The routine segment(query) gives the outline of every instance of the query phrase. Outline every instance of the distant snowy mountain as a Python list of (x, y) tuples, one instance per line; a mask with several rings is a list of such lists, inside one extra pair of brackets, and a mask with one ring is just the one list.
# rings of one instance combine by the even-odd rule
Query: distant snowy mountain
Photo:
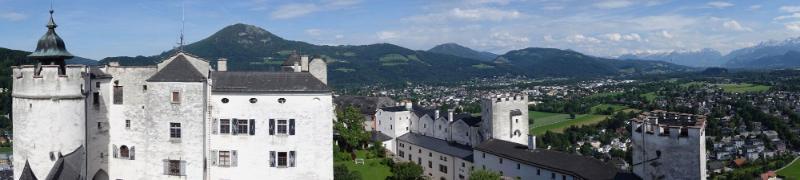
[(722, 56), (720, 52), (716, 50), (708, 48), (698, 50), (678, 50), (667, 52), (653, 53), (649, 53), (627, 54), (618, 57), (618, 59), (627, 60), (643, 60), (662, 61), (682, 65), (696, 67), (707, 67), (718, 66), (722, 65), (726, 61), (722, 60)]
[(781, 41), (769, 41), (763, 42), (755, 46), (736, 50), (735, 50), (722, 58), (728, 62), (724, 65), (728, 67), (737, 68), (760, 69), (767, 68), (789, 68), (788, 65), (799, 64), (800, 59), (792, 58), (794, 53), (788, 53), (794, 51), (800, 52), (800, 37), (794, 37), (796, 38), (791, 38)]

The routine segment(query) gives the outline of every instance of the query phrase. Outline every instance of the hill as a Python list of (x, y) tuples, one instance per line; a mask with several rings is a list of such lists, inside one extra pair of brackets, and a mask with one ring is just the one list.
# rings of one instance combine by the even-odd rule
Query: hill
[(520, 68), (518, 72), (534, 76), (578, 77), (604, 76), (623, 75), (635, 75), (664, 73), (678, 71), (688, 71), (693, 69), (687, 67), (664, 62), (635, 60), (621, 60), (601, 58), (586, 55), (570, 50), (563, 50), (551, 48), (527, 48), (525, 49), (511, 51), (498, 57), (494, 62), (507, 66)]
[(726, 67), (735, 68), (755, 69), (774, 68), (778, 67), (781, 68), (791, 68), (785, 65), (797, 66), (799, 60), (795, 58), (793, 59), (790, 57), (794, 54), (788, 52), (793, 51), (800, 52), (800, 37), (795, 38), (791, 38), (781, 41), (771, 41), (763, 42), (755, 46), (736, 50), (723, 57), (723, 59), (727, 60)]
[(488, 52), (480, 52), (460, 45), (455, 43), (447, 43), (445, 44), (438, 45), (428, 50), (428, 52), (432, 52), (435, 53), (452, 55), (460, 57), (475, 59), (485, 61), (491, 61), (495, 59), (498, 55)]
[(668, 62), (676, 64), (694, 67), (708, 67), (719, 66), (724, 64), (721, 53), (715, 49), (706, 48), (705, 49), (693, 51), (689, 50), (678, 50), (669, 52), (653, 53), (648, 53), (628, 54), (620, 56), (618, 59), (628, 60), (631, 59), (647, 60), (660, 61)]

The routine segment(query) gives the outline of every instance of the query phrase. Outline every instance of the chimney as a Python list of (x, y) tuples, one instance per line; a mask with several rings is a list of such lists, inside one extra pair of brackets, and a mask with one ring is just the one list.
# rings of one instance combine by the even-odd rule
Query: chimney
[(528, 150), (535, 150), (536, 146), (536, 142), (535, 138), (537, 138), (533, 135), (528, 135)]
[(439, 118), (440, 116), (440, 111), (439, 110), (435, 110), (434, 117), (435, 115), (434, 120), (435, 120)]
[(404, 105), (406, 109), (410, 111), (411, 109), (412, 111), (413, 105), (414, 104), (410, 101), (406, 101), (403, 103), (405, 103)]
[(217, 71), (227, 71), (227, 59), (225, 58), (219, 58), (217, 62)]
[(309, 70), (309, 57), (310, 56), (305, 55), (301, 56), (301, 62), (300, 60), (301, 70), (303, 72), (308, 72)]
[(300, 63), (299, 65), (296, 61), (293, 66), (294, 73), (295, 72), (301, 72), (301, 68)]
[(118, 67), (119, 66), (119, 62), (117, 61), (112, 61), (108, 63), (108, 66), (113, 67)]
[(448, 120), (449, 122), (453, 122), (454, 121), (453, 117), (454, 119), (453, 114), (454, 110), (452, 109), (448, 109)]

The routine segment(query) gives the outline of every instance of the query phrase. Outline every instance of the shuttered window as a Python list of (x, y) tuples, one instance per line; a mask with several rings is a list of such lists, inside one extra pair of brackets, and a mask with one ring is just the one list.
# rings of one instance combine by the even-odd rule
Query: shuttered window
[(270, 160), (269, 164), (270, 162), (270, 167), (276, 167), (276, 152), (274, 151), (270, 151), (270, 158), (269, 162)]
[(165, 165), (164, 166), (164, 172), (166, 175), (177, 176), (184, 176), (185, 174), (185, 161), (177, 160), (164, 160)]
[(231, 160), (230, 151), (219, 151), (218, 154), (219, 152), (218, 166), (225, 167), (226, 167), (230, 166), (231, 162)]
[(219, 132), (222, 134), (228, 134), (230, 133), (231, 123), (230, 119), (220, 119), (220, 123)]
[(255, 135), (255, 121), (254, 119), (250, 119), (249, 121), (249, 125), (250, 135)]
[(116, 104), (123, 104), (123, 86), (114, 86), (113, 89), (113, 103)]
[(286, 120), (277, 120), (277, 134), (288, 134), (288, 121)]
[(248, 132), (250, 128), (248, 127), (249, 121), (246, 119), (236, 119), (237, 123), (237, 134), (249, 135), (248, 134), (250, 133)]

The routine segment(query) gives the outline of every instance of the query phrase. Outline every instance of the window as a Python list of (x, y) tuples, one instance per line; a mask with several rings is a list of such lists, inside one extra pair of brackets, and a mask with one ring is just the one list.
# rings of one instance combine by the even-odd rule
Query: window
[(443, 165), (440, 164), (439, 167), (439, 171), (443, 173), (447, 173), (447, 166)]
[(288, 134), (288, 121), (286, 120), (277, 120), (277, 133), (280, 134)]
[(432, 157), (432, 153), (430, 151), (429, 153), (429, 157)]
[(103, 128), (102, 122), (97, 122), (97, 126), (98, 130), (102, 130)]
[(173, 176), (180, 176), (184, 175), (183, 168), (185, 166), (185, 162), (178, 160), (164, 160), (166, 161), (165, 174)]
[(536, 174), (539, 175), (541, 174), (540, 169), (537, 168), (537, 170)]
[(463, 161), (461, 165), (463, 169), (464, 166), (465, 168), (465, 163)]
[(278, 103), (282, 104), (286, 102), (286, 99), (284, 98), (279, 98), (278, 101)]
[(487, 157), (485, 155), (487, 154), (483, 153), (482, 154), (482, 158), (483, 158)]
[(100, 82), (96, 82), (95, 85), (95, 87), (99, 89), (101, 84)]
[(123, 104), (123, 86), (114, 86), (113, 89), (113, 103), (116, 104)]
[(230, 132), (230, 128), (231, 124), (230, 119), (220, 119), (220, 133), (223, 134), (229, 134)]
[(518, 163), (517, 165), (517, 169), (521, 169), (521, 165)]
[(143, 85), (142, 88), (143, 91), (146, 91), (147, 89), (147, 85)]
[(131, 125), (131, 121), (129, 120), (125, 120), (125, 128), (130, 129)]
[(174, 138), (177, 139), (181, 138), (181, 124), (179, 123), (170, 123), (170, 138)]
[(443, 156), (440, 156), (440, 160), (445, 161), (443, 162), (447, 162), (447, 157)]
[(223, 103), (228, 103), (229, 101), (229, 99), (227, 98), (222, 98), (221, 101)]
[(257, 99), (255, 98), (250, 98), (249, 101), (251, 103), (256, 103), (257, 101)]
[(428, 168), (432, 168), (432, 161), (428, 161)]
[(249, 131), (248, 120), (246, 119), (234, 119), (237, 121), (236, 124), (236, 133), (239, 134), (249, 134), (248, 129)]
[(120, 154), (121, 158), (129, 158), (129, 150), (127, 146), (123, 145), (120, 148)]
[(564, 175), (562, 175), (562, 180), (566, 180), (566, 176)]
[(286, 152), (278, 152), (278, 167), (284, 167), (288, 166), (288, 153)]
[(398, 155), (401, 157), (404, 157), (404, 151), (398, 151)]
[(100, 102), (99, 92), (93, 92), (92, 98), (93, 100), (93, 105), (97, 106), (101, 103)]
[(175, 104), (177, 104), (181, 102), (180, 92), (176, 91), (173, 91), (171, 94), (171, 102)]
[(503, 159), (502, 158), (498, 158), (499, 160), (499, 164), (502, 164), (503, 163)]
[(551, 178), (553, 179), (557, 178), (556, 177), (555, 173), (551, 173)]
[(423, 154), (421, 152), (421, 148), (419, 148), (418, 151), (419, 154)]
[(231, 160), (230, 151), (219, 151), (219, 163), (218, 161), (219, 166), (225, 167), (229, 167), (231, 164)]

